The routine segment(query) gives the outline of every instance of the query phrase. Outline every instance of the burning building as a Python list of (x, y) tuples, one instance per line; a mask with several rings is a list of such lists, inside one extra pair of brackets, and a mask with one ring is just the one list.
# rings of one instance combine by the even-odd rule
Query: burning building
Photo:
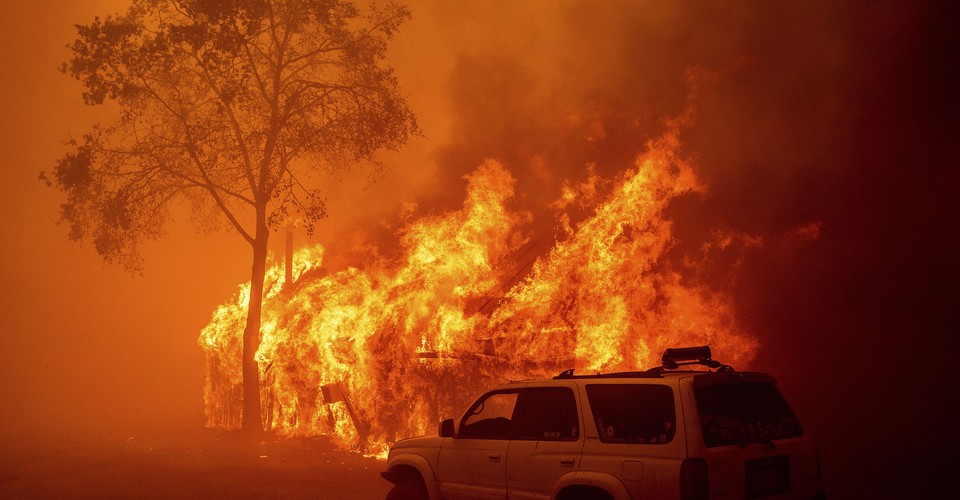
[[(342, 447), (378, 454), (397, 438), (430, 432), (441, 417), (454, 415), (483, 387), (495, 381), (551, 375), (572, 367), (583, 372), (631, 369), (655, 364), (656, 357), (666, 346), (711, 344), (720, 357), (742, 367), (750, 362), (758, 341), (738, 329), (728, 298), (685, 280), (684, 270), (667, 264), (662, 257), (672, 244), (671, 222), (664, 212), (671, 200), (702, 189), (689, 162), (681, 156), (677, 120), (618, 178), (565, 186), (562, 197), (551, 204), (557, 225), (549, 244), (531, 231), (529, 213), (512, 206), (514, 178), (499, 162), (488, 160), (467, 177), (467, 193), (461, 209), (413, 220), (399, 230), (399, 258), (376, 258), (330, 274), (321, 269), (325, 250), (318, 246), (298, 251), (292, 283), (286, 283), (282, 264), (268, 271), (263, 312), (262, 342), (258, 352), (264, 426), (281, 435), (327, 435)], [(233, 300), (217, 308), (199, 341), (207, 356), (206, 411), (209, 426), (239, 428), (241, 407), (240, 349), (249, 285), (242, 285)], [(575, 207), (592, 214), (573, 223), (566, 212)]]

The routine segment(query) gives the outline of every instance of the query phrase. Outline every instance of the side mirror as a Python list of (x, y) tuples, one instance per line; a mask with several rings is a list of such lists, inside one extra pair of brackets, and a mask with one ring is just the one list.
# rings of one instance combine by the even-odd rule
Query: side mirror
[(453, 419), (445, 419), (440, 422), (438, 432), (439, 436), (445, 438), (454, 436), (454, 423)]

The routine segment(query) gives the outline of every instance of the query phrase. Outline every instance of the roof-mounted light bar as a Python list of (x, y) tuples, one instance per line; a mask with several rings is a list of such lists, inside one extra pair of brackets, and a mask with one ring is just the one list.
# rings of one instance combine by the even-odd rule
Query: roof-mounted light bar
[(712, 359), (711, 350), (709, 346), (700, 346), (698, 347), (670, 348), (665, 350), (662, 356), (662, 363), (664, 368), (669, 369), (674, 369), (684, 365), (698, 364), (713, 368), (718, 368), (722, 366), (720, 362)]
[(662, 366), (656, 367), (643, 371), (618, 372), (602, 374), (574, 375), (574, 369), (568, 369), (553, 378), (556, 380), (578, 378), (653, 378), (662, 377), (666, 370), (675, 370), (681, 366), (692, 365), (700, 365), (715, 369), (719, 372), (734, 372), (733, 368), (716, 360), (712, 359), (712, 354), (709, 346), (701, 346), (697, 347), (667, 348), (662, 355)]

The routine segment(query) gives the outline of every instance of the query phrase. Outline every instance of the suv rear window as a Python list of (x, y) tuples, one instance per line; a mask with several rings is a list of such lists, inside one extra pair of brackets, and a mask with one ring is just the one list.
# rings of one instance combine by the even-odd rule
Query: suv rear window
[(671, 442), (675, 433), (675, 423), (674, 396), (671, 388), (663, 385), (633, 384), (592, 384), (585, 387), (601, 442), (611, 443), (646, 444), (661, 444)]
[(767, 442), (772, 440), (803, 436), (803, 432), (793, 413), (774, 384), (763, 382), (738, 382), (696, 384), (695, 393), (704, 440), (707, 447), (714, 447), (751, 442)]

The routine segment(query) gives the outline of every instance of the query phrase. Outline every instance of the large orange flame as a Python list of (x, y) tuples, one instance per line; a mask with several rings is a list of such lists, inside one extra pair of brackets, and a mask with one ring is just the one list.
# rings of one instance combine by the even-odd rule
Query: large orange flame
[[(743, 366), (751, 361), (758, 342), (738, 330), (727, 297), (685, 284), (680, 272), (662, 263), (672, 240), (671, 224), (664, 214), (665, 207), (677, 196), (702, 189), (689, 163), (679, 156), (678, 126), (674, 122), (615, 184), (609, 195), (595, 207), (592, 216), (573, 227), (560, 215), (562, 237), (546, 252), (536, 252), (542, 245), (523, 234), (527, 216), (506, 209), (513, 192), (513, 178), (499, 163), (489, 160), (468, 177), (467, 197), (461, 210), (418, 220), (401, 230), (401, 262), (373, 262), (327, 275), (321, 272), (322, 247), (299, 250), (293, 283), (284, 283), (282, 265), (268, 270), (263, 310), (262, 343), (257, 356), (261, 371), (264, 420), (268, 427), (283, 435), (330, 435), (340, 446), (380, 454), (397, 438), (431, 432), (440, 417), (452, 416), (485, 386), (505, 380), (553, 375), (569, 367), (588, 372), (653, 367), (664, 347), (711, 344), (718, 359)], [(241, 386), (240, 349), (249, 284), (243, 285), (233, 301), (218, 308), (199, 339), (208, 359), (206, 406), (208, 425), (235, 429), (239, 424)], [(554, 208), (592, 202), (598, 180), (593, 179), (582, 186), (569, 186)]]

